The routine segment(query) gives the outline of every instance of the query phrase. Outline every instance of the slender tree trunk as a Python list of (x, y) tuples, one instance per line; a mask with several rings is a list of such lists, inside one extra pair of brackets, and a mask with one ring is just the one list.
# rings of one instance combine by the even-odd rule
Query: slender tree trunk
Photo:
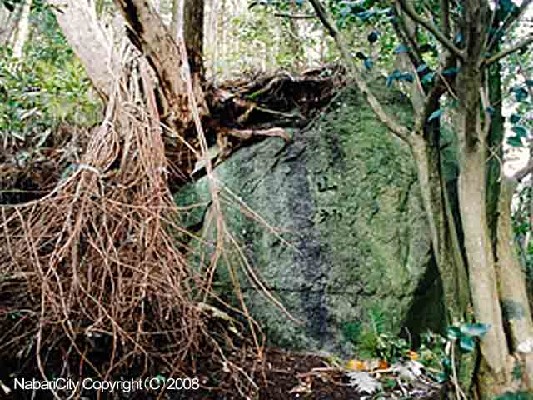
[(21, 58), (23, 54), (23, 49), (28, 37), (30, 28), (29, 21), (32, 4), (32, 0), (25, 0), (22, 4), (21, 16), (19, 20), (14, 38), (13, 45), (13, 56), (16, 58)]
[(181, 35), (183, 28), (183, 0), (172, 0), (172, 6), (171, 10), (172, 16), (170, 28), (171, 34), (175, 39), (179, 35)]
[(414, 135), (411, 141), (411, 147), (418, 173), (418, 178), (421, 189), (423, 202), (430, 228), (432, 244), (433, 249), (443, 284), (445, 297), (445, 303), (450, 315), (451, 322), (460, 320), (464, 317), (469, 301), (469, 292), (466, 269), (459, 245), (454, 219), (447, 198), (445, 183), (441, 175), (440, 164), (440, 146), (435, 146), (428, 144), (427, 139), (419, 135)]
[(53, 11), (62, 30), (70, 45), (80, 60), (86, 71), (89, 78), (92, 82), (94, 87), (104, 100), (108, 98), (114, 82), (114, 75), (120, 62), (113, 52), (112, 44), (104, 32), (100, 24), (95, 10), (87, 1), (73, 0), (48, 0), (48, 3), (53, 6)]
[(184, 39), (186, 45), (189, 63), (193, 75), (203, 74), (203, 45), (204, 7), (204, 0), (184, 0), (184, 4), (183, 17), (184, 15), (183, 26)]
[[(520, 350), (522, 346), (527, 346), (528, 342), (533, 340), (533, 326), (526, 288), (526, 279), (524, 271), (518, 257), (511, 221), (511, 203), (517, 186), (516, 181), (502, 176), (500, 199), (498, 206), (498, 217), (496, 250), (498, 271), (498, 279), (500, 286), (501, 303), (506, 326), (511, 343), (511, 348)], [(525, 367), (523, 374), (524, 385), (526, 389), (533, 391), (533, 352), (521, 352), (522, 361)]]

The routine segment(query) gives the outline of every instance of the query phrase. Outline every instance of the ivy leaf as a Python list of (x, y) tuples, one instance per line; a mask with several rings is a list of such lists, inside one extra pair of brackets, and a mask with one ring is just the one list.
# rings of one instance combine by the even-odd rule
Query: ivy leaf
[(513, 113), (510, 117), (510, 122), (514, 124), (518, 123), (521, 119), (521, 116), (519, 114)]
[(427, 64), (424, 63), (420, 65), (416, 70), (417, 73), (420, 73), (426, 71), (428, 68)]
[(507, 143), (508, 144), (513, 147), (522, 147), (522, 141), (520, 137), (508, 137), (506, 141)]
[(379, 36), (379, 32), (375, 31), (373, 31), (367, 36), (367, 40), (371, 43), (375, 43), (377, 41)]
[(421, 82), (424, 83), (428, 83), (432, 82), (434, 77), (437, 74), (434, 72), (430, 72), (422, 77)]
[(400, 75), (401, 77), (401, 73), (399, 70), (395, 70), (387, 77), (386, 84), (387, 87), (391, 87), (392, 83), (396, 80), (397, 80)]
[(511, 88), (510, 91), (515, 94), (515, 97), (516, 101), (521, 102), (525, 100), (528, 96), (528, 92), (527, 91), (524, 87), (519, 86), (515, 86)]
[(472, 337), (476, 337), (483, 338), (490, 328), (490, 325), (482, 323), (466, 323), (468, 324), (463, 324), (460, 329), (462, 334), (464, 335), (468, 335)]
[(520, 125), (516, 125), (512, 127), (512, 130), (515, 134), (516, 132), (517, 137), (522, 138), (526, 138), (528, 133), (526, 128), (524, 126)]
[(475, 350), (475, 341), (473, 337), (469, 336), (461, 336), (459, 344), (461, 351), (466, 353), (470, 353)]
[(450, 339), (458, 339), (460, 336), (461, 338), (461, 331), (459, 327), (457, 327), (451, 326), (453, 327), (448, 327), (447, 332), (447, 338)]
[(408, 52), (408, 47), (403, 44), (401, 44), (395, 48), (394, 52), (395, 54), (399, 54)]
[(367, 11), (359, 12), (355, 14), (355, 15), (363, 21), (365, 21), (371, 18), (375, 13), (374, 11), (370, 10)]
[(437, 119), (441, 119), (440, 118), (442, 114), (442, 110), (441, 109), (437, 109), (439, 110), (434, 111), (429, 117), (427, 121), (430, 122)]
[(402, 80), (406, 81), (411, 83), (414, 82), (414, 78), (412, 74), (410, 72), (406, 72), (399, 75), (397, 79), (401, 81)]
[(447, 374), (444, 372), (439, 372), (436, 377), (437, 382), (442, 384), (448, 381), (449, 379), (449, 374)]
[(442, 71), (442, 75), (444, 76), (451, 77), (455, 76), (459, 72), (459, 68), (457, 67), (450, 67), (452, 68), (448, 68)]

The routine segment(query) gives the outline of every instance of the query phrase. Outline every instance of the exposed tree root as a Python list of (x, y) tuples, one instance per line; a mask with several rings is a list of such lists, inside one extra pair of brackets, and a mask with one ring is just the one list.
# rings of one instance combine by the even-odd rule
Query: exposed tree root
[[(109, 104), (104, 122), (91, 136), (83, 157), (70, 176), (64, 178), (52, 192), (36, 200), (0, 208), (0, 293), (9, 295), (0, 297), (0, 353), (5, 357), (35, 360), (43, 376), (95, 376), (109, 379), (134, 370), (137, 377), (160, 372), (166, 375), (194, 374), (199, 358), (209, 357), (211, 363), (228, 372), (233, 382), (231, 387), (244, 395), (254, 391), (254, 380), (235, 362), (247, 348), (260, 350), (262, 345), (261, 332), (243, 307), (234, 309), (219, 300), (212, 290), (213, 274), (228, 247), (233, 245), (223, 233), (200, 246), (212, 259), (192, 265), (183, 248), (194, 234), (187, 232), (179, 222), (189, 210), (176, 207), (167, 183), (167, 160), (154, 99), (145, 93), (153, 93), (147, 73), (135, 66), (117, 89)], [(239, 333), (245, 330), (255, 340), (247, 340)], [(215, 213), (215, 217), (224, 229), (223, 216)], [(57, 393), (57, 398), (64, 398), (64, 394)]]

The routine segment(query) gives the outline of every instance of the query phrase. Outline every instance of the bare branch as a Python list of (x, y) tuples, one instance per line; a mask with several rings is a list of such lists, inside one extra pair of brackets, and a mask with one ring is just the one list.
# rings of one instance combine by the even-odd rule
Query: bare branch
[(530, 174), (533, 173), (533, 159), (531, 160), (530, 160), (526, 166), (514, 174), (514, 178), (518, 181), (520, 182)]
[(488, 66), (515, 52), (519, 51), (527, 47), (533, 43), (533, 35), (530, 35), (515, 45), (508, 48), (484, 60), (483, 64)]
[(295, 19), (312, 19), (316, 17), (315, 15), (311, 14), (294, 14), (281, 12), (277, 12), (273, 14), (275, 17), (279, 17)]
[(404, 0), (396, 0), (407, 15), (416, 22), (418, 23), (428, 30), (441, 44), (455, 55), (462, 60), (464, 59), (464, 55), (462, 51), (454, 45), (454, 43), (437, 28), (432, 22), (418, 14), (411, 4)]
[(440, 0), (441, 14), (442, 23), (441, 21), (442, 29), (442, 31), (445, 37), (450, 37), (451, 32), (450, 17), (450, 1), (448, 0)]
[(327, 13), (320, 0), (309, 0), (317, 16), (329, 34), (334, 40), (343, 58), (346, 63), (357, 86), (364, 96), (375, 114), (379, 119), (391, 132), (404, 141), (409, 142), (410, 130), (402, 125), (387, 113), (379, 101), (372, 92), (362, 77), (352, 58), (342, 40), (337, 29), (328, 17)]

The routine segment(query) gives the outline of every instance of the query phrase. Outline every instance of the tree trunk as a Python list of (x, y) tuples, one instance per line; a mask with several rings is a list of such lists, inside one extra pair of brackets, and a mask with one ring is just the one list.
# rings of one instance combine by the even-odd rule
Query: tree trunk
[(16, 30), (15, 36), (13, 42), (13, 56), (16, 58), (21, 58), (23, 54), (23, 49), (28, 37), (29, 33), (29, 20), (32, 4), (32, 0), (25, 0), (22, 4), (21, 14)]
[[(515, 181), (502, 176), (501, 191), (498, 211), (497, 242), (496, 250), (501, 302), (507, 330), (511, 341), (511, 348), (520, 350), (520, 348), (533, 339), (533, 326), (526, 288), (526, 279), (524, 271), (518, 257), (511, 221), (511, 204), (517, 185)], [(525, 367), (523, 374), (525, 389), (533, 390), (533, 353), (524, 352), (522, 356)]]
[(171, 10), (172, 16), (170, 28), (171, 34), (172, 37), (177, 38), (182, 33), (183, 25), (182, 27), (183, 21), (183, 0), (172, 0), (172, 6)]
[[(148, 0), (114, 0), (128, 24), (128, 36), (133, 43), (143, 54), (148, 60), (156, 75), (165, 100), (164, 104), (160, 104), (161, 117), (167, 125), (174, 128), (180, 133), (191, 125), (193, 118), (192, 111), (189, 104), (186, 76), (183, 72), (183, 49), (176, 42)], [(207, 108), (200, 82), (193, 79), (193, 92), (201, 115), (207, 114)]]
[(104, 100), (108, 98), (113, 86), (115, 72), (120, 63), (113, 51), (112, 44), (106, 36), (98, 20), (96, 11), (87, 1), (73, 0), (47, 0), (52, 8), (61, 29), (73, 50), (82, 63), (94, 87)]
[(426, 139), (419, 135), (415, 135), (410, 142), (418, 173), (418, 178), (421, 189), (423, 201), (430, 227), (433, 248), (443, 285), (446, 305), (451, 320), (447, 322), (459, 321), (463, 319), (470, 300), (466, 269), (457, 236), (457, 231), (451, 209), (446, 198), (446, 190), (440, 168), (440, 147), (429, 145)]
[(183, 33), (188, 56), (189, 64), (193, 75), (203, 74), (203, 41), (204, 11), (204, 0), (184, 0), (183, 18)]

